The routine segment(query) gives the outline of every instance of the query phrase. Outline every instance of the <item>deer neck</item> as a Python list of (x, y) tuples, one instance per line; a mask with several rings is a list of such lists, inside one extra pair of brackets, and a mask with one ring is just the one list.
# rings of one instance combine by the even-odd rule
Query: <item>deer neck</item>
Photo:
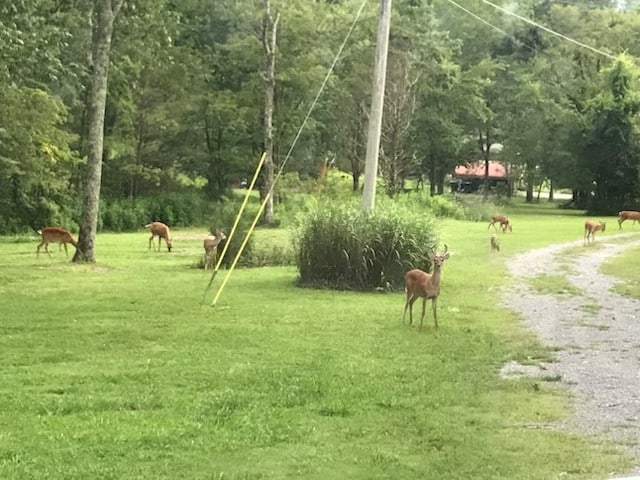
[(436, 287), (439, 286), (440, 282), (441, 274), (441, 267), (437, 266), (435, 267), (434, 268), (434, 272), (431, 278), (431, 284)]

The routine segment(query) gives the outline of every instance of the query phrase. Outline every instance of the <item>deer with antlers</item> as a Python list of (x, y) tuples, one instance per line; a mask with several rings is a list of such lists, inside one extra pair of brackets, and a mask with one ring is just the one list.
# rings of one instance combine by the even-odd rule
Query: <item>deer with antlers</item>
[(421, 320), (420, 323), (420, 331), (422, 328), (425, 315), (426, 301), (432, 299), (433, 316), (436, 330), (438, 328), (437, 315), (437, 300), (440, 294), (441, 269), (444, 263), (450, 256), (446, 243), (444, 252), (438, 255), (433, 251), (428, 255), (433, 265), (433, 273), (429, 274), (419, 269), (413, 269), (406, 273), (405, 278), (405, 289), (407, 293), (407, 298), (404, 309), (403, 323), (406, 317), (407, 308), (409, 308), (410, 317), (409, 324), (412, 325), (412, 307), (415, 301), (419, 298), (423, 299)]
[(504, 232), (508, 230), (512, 233), (512, 226), (508, 217), (504, 216), (497, 215), (491, 217), (491, 220), (488, 226), (488, 230), (492, 225), (496, 231), (496, 223), (500, 225), (500, 229)]
[(48, 247), (49, 243), (58, 243), (62, 246), (64, 246), (65, 253), (68, 258), (67, 242), (77, 248), (77, 242), (66, 229), (54, 227), (46, 227), (36, 232), (42, 236), (41, 242), (37, 247), (37, 255), (39, 258), (39, 252), (41, 247), (44, 246), (46, 253), (51, 257)]
[(599, 231), (605, 232), (606, 227), (606, 222), (596, 222), (591, 220), (585, 221), (585, 232), (583, 245), (589, 245), (589, 238), (591, 238), (591, 242), (595, 242), (595, 233)]
[(619, 220), (618, 218), (619, 229), (623, 228), (621, 226), (623, 222), (627, 220), (631, 220), (633, 221), (632, 225), (635, 225), (636, 222), (640, 223), (640, 212), (638, 211), (623, 211), (619, 212)]
[(217, 259), (217, 250), (219, 245), (222, 241), (226, 240), (226, 236), (219, 227), (218, 229), (217, 227), (215, 236), (208, 236), (204, 239), (203, 243), (205, 251), (204, 264), (204, 268), (206, 272), (208, 266), (213, 268)]
[(153, 244), (155, 252), (155, 245), (153, 241), (156, 236), (158, 237), (158, 247), (157, 251), (160, 251), (161, 244), (161, 240), (164, 239), (167, 247), (168, 251), (171, 252), (172, 246), (172, 241), (170, 237), (170, 231), (168, 226), (163, 223), (159, 222), (153, 222), (144, 226), (146, 228), (150, 228), (151, 236), (149, 240), (149, 250), (151, 249)]

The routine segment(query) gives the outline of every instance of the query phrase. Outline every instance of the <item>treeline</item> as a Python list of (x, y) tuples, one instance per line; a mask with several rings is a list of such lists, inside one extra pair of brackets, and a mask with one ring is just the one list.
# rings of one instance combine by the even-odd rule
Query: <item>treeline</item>
[[(530, 200), (537, 185), (548, 180), (554, 188), (572, 188), (577, 206), (604, 213), (640, 206), (637, 57), (640, 53), (640, 14), (614, 10), (615, 2), (522, 0), (514, 11), (513, 2), (494, 2), (596, 50), (596, 52), (541, 30), (479, 0), (467, 0), (463, 6), (486, 23), (442, 0), (395, 0), (394, 6), (379, 173), (390, 196), (401, 192), (406, 177), (424, 173), (435, 195), (444, 191), (444, 177), (457, 164), (489, 157), (492, 143), (504, 145), (500, 159), (510, 165), (511, 177), (526, 184)], [(263, 147), (265, 49), (263, 44), (265, 0), (139, 0), (126, 2), (116, 20), (112, 48), (105, 130), (102, 195), (106, 204), (183, 192), (211, 200), (223, 198), (230, 185), (251, 176)], [(15, 232), (55, 223), (77, 223), (87, 145), (86, 118), (94, 3), (105, 0), (8, 0), (0, 3), (0, 233)], [(285, 158), (334, 57), (362, 4), (362, 0), (271, 0), (271, 11), (278, 16), (274, 118), (274, 156), (276, 165)], [(356, 191), (363, 169), (378, 2), (367, 3), (286, 167), (304, 179), (317, 177), (328, 160), (352, 175)]]

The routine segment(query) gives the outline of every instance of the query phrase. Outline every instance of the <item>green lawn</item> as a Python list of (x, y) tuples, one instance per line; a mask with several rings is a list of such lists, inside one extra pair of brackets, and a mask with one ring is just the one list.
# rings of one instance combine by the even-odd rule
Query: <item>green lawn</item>
[(640, 248), (630, 248), (621, 255), (602, 267), (602, 272), (606, 274), (614, 276), (620, 279), (622, 282), (614, 287), (614, 291), (622, 295), (640, 299), (640, 277), (638, 273), (640, 270)]
[[(438, 332), (428, 315), (422, 332), (401, 323), (405, 294), (355, 293), (295, 288), (296, 269), (289, 267), (236, 270), (215, 308), (201, 302), (209, 276), (193, 267), (203, 252), (199, 232), (174, 230), (174, 252), (147, 252), (148, 233), (98, 235), (98, 265), (74, 266), (53, 246), (54, 259), (35, 256), (36, 238), (30, 243), (3, 242), (0, 260), (0, 360), (3, 366), (0, 399), (0, 479), (256, 479), (260, 478), (461, 479), (602, 479), (631, 465), (610, 446), (557, 431), (553, 425), (571, 412), (570, 398), (539, 380), (502, 381), (497, 372), (505, 362), (514, 359), (531, 363), (553, 355), (523, 329), (514, 314), (502, 309), (498, 288), (507, 284), (505, 263), (512, 253), (557, 242), (581, 239), (584, 217), (518, 209), (510, 212), (515, 232), (501, 234), (502, 253), (490, 254), (488, 224), (443, 220), (440, 233), (453, 255), (444, 266)], [(258, 231), (257, 248), (270, 248), (289, 239), (281, 230)]]

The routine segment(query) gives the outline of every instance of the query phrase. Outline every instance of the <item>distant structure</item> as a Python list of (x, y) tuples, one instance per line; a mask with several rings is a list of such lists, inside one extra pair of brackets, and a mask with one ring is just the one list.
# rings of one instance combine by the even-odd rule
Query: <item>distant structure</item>
[[(485, 166), (483, 160), (479, 162), (457, 166), (450, 184), (452, 192), (465, 193), (472, 193), (478, 191), (484, 183), (485, 175)], [(489, 187), (507, 186), (507, 171), (503, 164), (499, 162), (489, 162)]]

